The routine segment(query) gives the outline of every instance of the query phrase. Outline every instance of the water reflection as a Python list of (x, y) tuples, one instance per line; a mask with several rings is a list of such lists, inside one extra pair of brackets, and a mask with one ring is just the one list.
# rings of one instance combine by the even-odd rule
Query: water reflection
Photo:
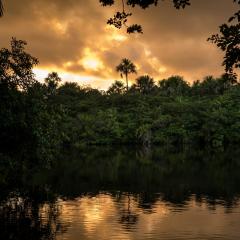
[(66, 223), (61, 222), (59, 206), (55, 203), (50, 203), (40, 204), (31, 200), (27, 198), (26, 199), (19, 197), (13, 196), (15, 197), (11, 197), (1, 204), (0, 211), (0, 233), (1, 239), (19, 239), (17, 240), (34, 239), (36, 240), (41, 239), (45, 239), (52, 240), (56, 239), (57, 234), (62, 234), (66, 231), (67, 227)]
[(24, 171), (17, 175), (6, 168), (0, 180), (1, 193), (0, 198), (0, 239), (42, 239), (51, 240), (66, 239), (70, 240), (85, 239), (203, 239), (239, 239), (240, 235), (239, 225), (240, 217), (239, 195), (240, 191), (240, 167), (239, 150), (230, 149), (220, 153), (215, 153), (198, 150), (192, 151), (182, 151), (157, 149), (142, 149), (90, 148), (66, 153), (51, 170), (37, 169)]
[(238, 207), (231, 213), (226, 214), (224, 207), (218, 204), (217, 209), (209, 211), (207, 202), (197, 203), (194, 196), (192, 198), (183, 209), (159, 200), (155, 204), (153, 211), (149, 213), (138, 207), (138, 203), (135, 198), (132, 203), (132, 212), (138, 216), (136, 221), (132, 221), (131, 217), (124, 218), (124, 222), (119, 221), (125, 213), (121, 210), (127, 207), (128, 196), (125, 196), (120, 205), (115, 197), (105, 194), (100, 194), (95, 197), (88, 197), (86, 196), (81, 199), (77, 199), (69, 205), (69, 202), (65, 202), (71, 210), (62, 215), (63, 219), (68, 218), (71, 214), (72, 223), (71, 230), (68, 231), (65, 237), (67, 239), (156, 239), (237, 239), (239, 236), (239, 228), (240, 212)]

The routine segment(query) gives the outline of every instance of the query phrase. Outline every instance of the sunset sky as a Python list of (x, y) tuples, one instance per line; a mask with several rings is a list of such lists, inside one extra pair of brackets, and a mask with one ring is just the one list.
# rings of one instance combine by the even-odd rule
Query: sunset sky
[[(220, 75), (224, 70), (221, 64), (223, 55), (220, 50), (205, 40), (213, 33), (218, 32), (218, 26), (223, 23), (236, 11), (237, 5), (231, 0), (192, 0), (192, 5), (184, 10), (177, 10), (172, 7), (172, 1), (161, 2), (157, 8), (153, 7), (144, 11), (137, 8), (133, 10), (132, 23), (138, 23), (143, 25), (144, 34), (128, 35), (125, 30), (116, 30), (106, 24), (107, 19), (112, 16), (115, 10), (121, 11), (121, 7), (107, 8), (100, 7), (99, 0), (4, 0), (5, 16), (0, 19), (0, 48), (9, 46), (11, 37), (28, 41), (27, 51), (40, 60), (39, 66), (34, 70), (38, 79), (42, 81), (50, 71), (57, 71), (63, 80), (76, 82), (105, 90), (114, 80), (121, 78), (115, 70), (116, 65), (125, 57), (130, 59), (137, 65), (138, 75), (149, 74), (157, 81), (172, 75), (180, 75), (190, 82), (208, 75)], [(129, 77), (132, 81), (137, 77), (133, 75)]]

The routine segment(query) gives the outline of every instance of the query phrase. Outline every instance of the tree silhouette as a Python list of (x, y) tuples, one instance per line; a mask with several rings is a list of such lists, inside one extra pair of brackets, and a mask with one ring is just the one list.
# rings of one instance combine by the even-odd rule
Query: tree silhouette
[[(228, 73), (233, 74), (234, 72), (233, 68), (240, 68), (240, 15), (240, 11), (238, 11), (234, 16), (229, 19), (229, 23), (233, 23), (232, 25), (226, 24), (224, 24), (219, 27), (220, 31), (220, 34), (216, 34), (211, 36), (208, 40), (216, 44), (221, 50), (225, 52), (224, 60), (223, 62), (223, 66), (225, 66), (225, 71)], [(239, 3), (240, 5), (240, 0)]]
[[(240, 9), (227, 21), (232, 25), (226, 24), (222, 24), (219, 28), (221, 34), (216, 34), (211, 36), (208, 40), (216, 44), (218, 48), (225, 52), (223, 64), (226, 72), (235, 76), (234, 69), (240, 69), (240, 47), (239, 49), (240, 41)], [(143, 33), (141, 25), (137, 24), (127, 25), (128, 19), (133, 14), (130, 12), (126, 12), (125, 5), (133, 8), (138, 5), (140, 8), (145, 9), (152, 6), (156, 6), (162, 1), (158, 0), (122, 0), (122, 11), (117, 11), (114, 16), (107, 21), (107, 23), (114, 26), (119, 29), (123, 27), (127, 27), (127, 33)], [(173, 5), (176, 9), (183, 9), (191, 3), (191, 0), (171, 0)], [(114, 6), (117, 2), (113, 0), (99, 0), (102, 6)], [(240, 5), (240, 0), (231, 0), (236, 4)], [(232, 23), (236, 20), (236, 24)]]
[(180, 76), (172, 76), (167, 79), (162, 79), (164, 80), (159, 81), (159, 86), (160, 90), (165, 94), (163, 95), (170, 96), (181, 96), (188, 93), (190, 89), (190, 88), (187, 82)]
[(121, 73), (121, 76), (122, 78), (124, 74), (125, 76), (127, 87), (127, 92), (129, 88), (128, 85), (128, 75), (131, 73), (135, 73), (136, 75), (137, 71), (136, 70), (136, 66), (131, 62), (132, 61), (126, 58), (125, 58), (123, 59), (122, 59), (121, 63), (116, 67), (116, 71)]
[(145, 75), (143, 76), (141, 76), (136, 79), (136, 83), (134, 85), (135, 88), (140, 92), (144, 94), (148, 94), (149, 93), (153, 90), (155, 86), (153, 78), (149, 77), (151, 76)]
[(124, 93), (125, 89), (123, 82), (116, 80), (109, 88), (107, 92), (109, 94), (120, 94)]
[(60, 82), (61, 82), (61, 78), (59, 77), (57, 72), (51, 72), (53, 73), (49, 73), (47, 78), (45, 78), (45, 82), (47, 86), (48, 94), (51, 95), (55, 95), (57, 90), (57, 88)]
[[(143, 9), (145, 9), (153, 5), (157, 7), (159, 0), (122, 0), (122, 11), (117, 11), (114, 16), (107, 21), (107, 23), (116, 27), (117, 28), (122, 28), (122, 26), (126, 26), (127, 28), (127, 33), (142, 33), (142, 26), (138, 24), (127, 25), (128, 18), (133, 14), (130, 12), (126, 12), (125, 9), (125, 5), (127, 5), (133, 7), (138, 6), (142, 8)], [(173, 3), (175, 8), (179, 9), (181, 8), (185, 8), (185, 6), (190, 5), (190, 0), (172, 0)], [(115, 4), (115, 0), (99, 0), (102, 6), (111, 6)]]
[(4, 48), (0, 49), (0, 83), (3, 82), (7, 83), (8, 85), (15, 86), (16, 88), (25, 90), (32, 86), (32, 85), (36, 83), (35, 76), (32, 70), (38, 63), (38, 59), (32, 56), (25, 51), (26, 42), (21, 40), (17, 40), (16, 38), (12, 38), (11, 43), (11, 50)]
[(238, 84), (236, 77), (233, 75), (224, 73), (221, 77), (217, 78), (215, 78), (212, 76), (206, 76), (201, 82), (199, 81), (195, 81), (192, 86), (192, 90), (191, 90), (193, 95), (208, 96), (214, 96), (225, 94), (223, 93), (229, 90), (234, 86), (237, 86)]
[(2, 0), (0, 0), (0, 17), (4, 16), (3, 15), (3, 5)]

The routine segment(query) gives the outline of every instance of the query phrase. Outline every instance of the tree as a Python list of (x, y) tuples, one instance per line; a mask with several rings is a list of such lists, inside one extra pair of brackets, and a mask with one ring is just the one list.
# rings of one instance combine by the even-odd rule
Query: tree
[(152, 92), (155, 87), (154, 80), (150, 76), (146, 75), (142, 76), (141, 76), (136, 79), (136, 84), (134, 84), (134, 88), (138, 90), (140, 92), (144, 94), (148, 94), (148, 93)]
[[(235, 75), (234, 72), (234, 68), (240, 68), (240, 11), (238, 11), (234, 16), (229, 19), (229, 23), (235, 21), (235, 24), (230, 25), (228, 24), (224, 24), (219, 27), (220, 31), (220, 34), (216, 34), (211, 36), (208, 40), (216, 44), (221, 50), (225, 52), (224, 60), (223, 62), (223, 66), (225, 66), (225, 71), (230, 74)], [(240, 0), (239, 3), (240, 5)]]
[(217, 78), (211, 77), (213, 76), (208, 76), (203, 79), (203, 81), (195, 81), (192, 86), (191, 91), (191, 93), (194, 95), (207, 96), (215, 96), (224, 94), (224, 93), (232, 88), (232, 87), (237, 85), (238, 83), (236, 78), (230, 74), (223, 74), (221, 77)]
[(60, 128), (60, 123), (62, 119), (62, 113), (59, 105), (53, 105), (53, 101), (49, 101), (46, 97), (46, 87), (35, 79), (33, 72), (33, 68), (38, 62), (38, 60), (25, 51), (26, 42), (12, 38), (11, 49), (0, 49), (0, 140), (1, 144), (0, 149), (0, 153), (10, 158), (15, 157), (20, 161), (25, 161), (34, 164), (40, 162), (48, 164), (54, 158), (60, 144), (62, 138)]
[(218, 86), (216, 79), (212, 76), (207, 76), (200, 82), (196, 82), (193, 84), (192, 91), (196, 93), (195, 94), (197, 93), (202, 96), (208, 96), (217, 95), (219, 91)]
[(164, 95), (171, 96), (181, 96), (186, 94), (189, 92), (190, 88), (188, 84), (182, 77), (178, 76), (173, 76), (167, 79), (164, 79), (160, 81), (159, 82), (159, 86), (160, 90)]
[[(153, 5), (157, 6), (159, 2), (159, 0), (122, 0), (122, 12), (117, 11), (114, 16), (107, 21), (107, 23), (116, 27), (117, 28), (122, 28), (122, 26), (126, 26), (127, 28), (127, 33), (142, 33), (142, 26), (138, 24), (133, 24), (129, 26), (127, 24), (128, 18), (133, 14), (130, 12), (126, 12), (125, 9), (125, 5), (127, 5), (131, 7), (139, 6), (143, 9), (145, 9)], [(175, 8), (180, 9), (180, 8), (184, 8), (188, 5), (190, 5), (190, 0), (172, 0), (173, 3)], [(111, 6), (115, 4), (115, 0), (99, 0), (102, 6)]]
[(125, 76), (127, 87), (127, 92), (129, 88), (128, 85), (128, 75), (131, 73), (135, 73), (135, 74), (137, 73), (136, 68), (136, 67), (129, 59), (126, 58), (122, 59), (121, 63), (116, 67), (116, 71), (121, 73), (121, 78), (124, 74)]
[(120, 81), (116, 80), (109, 88), (107, 92), (109, 94), (120, 94), (124, 93), (125, 89), (124, 84)]
[(219, 90), (220, 92), (218, 93), (222, 94), (226, 91), (230, 89), (234, 86), (238, 84), (237, 79), (235, 76), (236, 75), (226, 74), (226, 73), (224, 74), (219, 78), (217, 80), (219, 86)]
[(59, 93), (63, 95), (67, 95), (74, 96), (78, 95), (81, 90), (80, 85), (79, 87), (78, 83), (74, 82), (66, 82), (58, 88), (58, 93)]
[(47, 75), (49, 76), (46, 79), (45, 77), (45, 82), (47, 86), (47, 90), (49, 95), (55, 95), (57, 90), (57, 88), (60, 82), (61, 82), (61, 78), (59, 77), (57, 72), (53, 72)]
[(36, 83), (35, 76), (32, 70), (34, 66), (38, 65), (38, 59), (32, 56), (25, 51), (26, 42), (21, 40), (17, 40), (16, 38), (12, 38), (11, 45), (11, 50), (4, 48), (0, 49), (0, 82), (5, 83), (9, 86), (15, 87), (19, 89), (26, 90), (34, 84)]

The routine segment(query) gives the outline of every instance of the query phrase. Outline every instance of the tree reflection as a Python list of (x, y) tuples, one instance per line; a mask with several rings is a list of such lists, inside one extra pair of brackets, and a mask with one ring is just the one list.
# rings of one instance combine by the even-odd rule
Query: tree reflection
[(40, 240), (44, 239), (55, 240), (57, 235), (67, 231), (68, 226), (61, 221), (61, 209), (57, 203), (58, 196), (65, 200), (88, 196), (97, 196), (103, 192), (110, 194), (115, 203), (118, 216), (118, 221), (126, 231), (135, 227), (138, 222), (140, 211), (151, 214), (155, 211), (155, 207), (161, 202), (174, 207), (182, 211), (188, 207), (188, 203), (193, 200), (198, 205), (206, 204), (210, 211), (215, 210), (218, 204), (224, 206), (226, 212), (230, 212), (239, 202), (240, 184), (240, 163), (239, 156), (240, 150), (227, 149), (223, 152), (209, 152), (205, 150), (183, 150), (156, 148), (135, 149), (134, 147), (128, 148), (102, 148), (92, 147), (66, 152), (51, 170), (22, 170), (16, 177), (13, 170), (8, 172), (7, 168), (2, 170), (5, 174), (0, 176), (0, 231), (4, 239), (29, 239)]
[[(49, 175), (50, 179), (54, 179), (53, 186), (61, 195), (71, 197), (77, 196), (84, 192), (97, 193), (101, 191), (113, 192), (116, 190), (123, 192), (130, 192), (139, 197), (139, 205), (146, 208), (150, 208), (157, 200), (155, 193), (161, 193), (162, 200), (176, 204), (183, 204), (190, 199), (192, 194), (208, 198), (211, 205), (210, 199), (223, 199), (230, 204), (240, 191), (240, 178), (239, 171), (240, 169), (239, 150), (230, 149), (219, 153), (210, 152), (201, 150), (189, 150), (181, 151), (174, 149), (167, 149), (157, 148), (140, 150), (141, 149), (127, 148), (120, 149), (112, 148), (91, 148), (80, 151), (76, 153), (71, 152), (66, 158), (57, 165), (55, 170)], [(78, 184), (73, 184), (78, 181)]]
[(61, 222), (60, 213), (61, 215), (61, 210), (59, 206), (54, 202), (41, 203), (35, 199), (30, 196), (26, 197), (21, 197), (13, 195), (11, 196), (1, 203), (0, 208), (0, 225), (1, 239), (8, 240), (24, 240), (28, 239), (41, 240), (55, 240), (58, 234), (64, 233), (67, 229), (67, 225)]
[(135, 207), (135, 210), (133, 205), (135, 201), (134, 202), (133, 196), (129, 195), (131, 194), (129, 193), (121, 195), (120, 199), (118, 196), (118, 209), (119, 221), (125, 230), (131, 230), (138, 221), (139, 217), (139, 214)]

